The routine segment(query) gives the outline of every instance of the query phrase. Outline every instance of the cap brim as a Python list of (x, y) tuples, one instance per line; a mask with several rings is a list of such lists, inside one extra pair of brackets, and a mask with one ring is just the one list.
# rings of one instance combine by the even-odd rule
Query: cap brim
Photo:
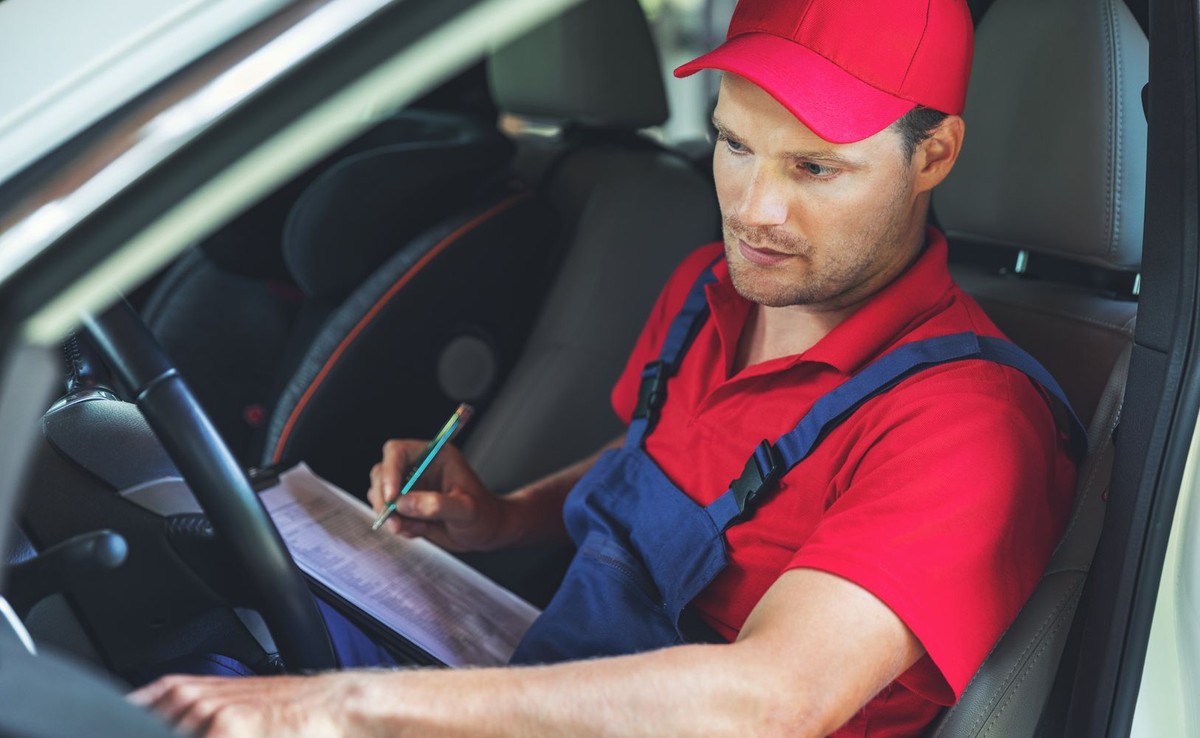
[(751, 33), (734, 37), (713, 51), (677, 68), (674, 72), (676, 77), (685, 77), (703, 69), (715, 69), (731, 73), (750, 81), (767, 92), (817, 135), (832, 143), (851, 143), (865, 139), (885, 129), (916, 106), (915, 102), (897, 97), (862, 81), (827, 59), (801, 45), (780, 37), (763, 33)]

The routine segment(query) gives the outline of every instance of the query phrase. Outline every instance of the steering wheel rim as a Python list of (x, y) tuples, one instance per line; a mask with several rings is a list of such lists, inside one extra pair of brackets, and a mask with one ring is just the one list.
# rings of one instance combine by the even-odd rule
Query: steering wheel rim
[(322, 670), (336, 667), (336, 659), (322, 616), (300, 570), (296, 567), (283, 541), (240, 466), (156, 339), (131, 307), (123, 299), (102, 314), (84, 316), (84, 325), (114, 374), (134, 394), (136, 404), (220, 536), (247, 577), (256, 601), (249, 603), (263, 616), (288, 670)]

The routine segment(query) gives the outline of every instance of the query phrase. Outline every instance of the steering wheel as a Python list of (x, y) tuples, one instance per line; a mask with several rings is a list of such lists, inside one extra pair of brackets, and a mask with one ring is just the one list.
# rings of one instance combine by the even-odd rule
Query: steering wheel
[(299, 569), (295, 566), (281, 538), (241, 468), (154, 336), (124, 299), (99, 316), (85, 316), (84, 324), (113, 373), (133, 392), (135, 402), (208, 517), (216, 533), (225, 541), (246, 577), (256, 601), (249, 603), (263, 615), (285, 664), (290, 670), (317, 670), (335, 668), (336, 662), (324, 621)]

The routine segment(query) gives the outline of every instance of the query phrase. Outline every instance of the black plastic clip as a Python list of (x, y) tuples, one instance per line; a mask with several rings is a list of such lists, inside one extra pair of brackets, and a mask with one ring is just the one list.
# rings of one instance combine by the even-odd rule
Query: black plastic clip
[(763, 440), (748, 460), (740, 477), (731, 483), (730, 488), (738, 505), (739, 513), (744, 515), (748, 507), (753, 507), (760, 496), (772, 490), (784, 471), (782, 462), (777, 451), (770, 442)]
[(632, 418), (649, 418), (656, 414), (665, 401), (665, 386), (668, 366), (660, 359), (647, 364), (643, 370), (641, 383), (639, 389), (638, 402), (633, 413)]
[(255, 492), (260, 492), (275, 486), (278, 482), (282, 470), (281, 465), (275, 464), (260, 467), (256, 466), (249, 467), (245, 471), (252, 488)]

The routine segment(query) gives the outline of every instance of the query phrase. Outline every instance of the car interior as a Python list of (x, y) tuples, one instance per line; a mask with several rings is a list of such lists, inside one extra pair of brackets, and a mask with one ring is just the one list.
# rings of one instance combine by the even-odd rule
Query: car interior
[[(365, 497), (367, 473), (387, 438), (427, 436), (459, 401), (471, 402), (479, 415), (459, 444), (486, 483), (500, 494), (582, 458), (622, 432), (607, 397), (660, 287), (686, 253), (720, 237), (720, 218), (706, 159), (712, 145), (667, 145), (642, 132), (662, 124), (668, 112), (655, 44), (637, 0), (589, 0), (495, 51), (481, 64), (346, 144), (190, 249), (131, 300), (161, 350), (130, 351), (148, 340), (128, 311), (100, 317), (68, 342), (68, 393), (42, 418), (45, 438), (29, 478), (5, 595), (39, 645), (64, 650), (129, 682), (140, 682), (173, 659), (195, 652), (224, 652), (267, 673), (282, 668), (255, 579), (240, 573), (257, 549), (234, 555), (207, 499), (190, 500), (196, 477), (171, 452), (188, 444), (154, 434), (162, 419), (143, 419), (131, 402), (143, 388), (136, 364), (171, 359), (219, 436), (259, 488), (300, 460), (349, 493)], [(1137, 314), (1146, 183), (1148, 49), (1145, 3), (1084, 0), (995, 0), (971, 4), (978, 21), (975, 62), (966, 112), (968, 142), (952, 176), (935, 192), (933, 216), (950, 238), (953, 274), (1007, 334), (1053, 372), (1089, 431), (1089, 455), (1080, 467), (1072, 522), (1032, 597), (955, 706), (943, 712), (931, 735), (1061, 735), (1079, 641), (1077, 611), (1086, 605), (1085, 585), (1102, 528)], [(559, 548), (464, 556), (475, 567), (536, 604), (548, 602), (570, 552)]]

